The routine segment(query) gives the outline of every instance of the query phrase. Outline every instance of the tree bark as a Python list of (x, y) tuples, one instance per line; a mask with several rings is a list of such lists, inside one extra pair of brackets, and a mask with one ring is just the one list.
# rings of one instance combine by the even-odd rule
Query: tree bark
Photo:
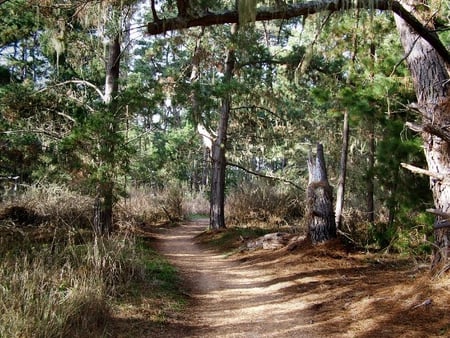
[(375, 154), (376, 150), (375, 139), (375, 126), (373, 117), (369, 117), (369, 140), (368, 165), (367, 169), (366, 182), (367, 195), (366, 199), (367, 205), (367, 221), (374, 225), (375, 217), (374, 191), (375, 190), (374, 181), (374, 176)]
[[(212, 171), (211, 188), (210, 211), (210, 229), (216, 229), (225, 228), (225, 182), (226, 160), (225, 156), (226, 150), (228, 125), (231, 103), (231, 93), (227, 92), (222, 100), (221, 113), (216, 138), (212, 144)], [(235, 65), (235, 52), (231, 47), (227, 53), (225, 64), (224, 82), (229, 83), (232, 78)]]
[[(94, 210), (94, 228), (98, 235), (107, 235), (111, 233), (113, 224), (114, 185), (114, 180), (111, 173), (106, 173), (106, 177), (102, 177), (98, 184), (97, 191), (96, 204)], [(108, 56), (106, 64), (106, 72), (105, 87), (103, 99), (109, 110), (115, 110), (115, 96), (117, 95), (119, 86), (120, 62), (121, 49), (120, 42), (120, 35), (118, 35), (109, 43)], [(114, 163), (115, 146), (113, 142), (106, 142), (99, 147), (108, 147), (106, 153), (108, 157), (99, 160), (103, 162)], [(115, 122), (108, 128), (108, 133), (115, 133), (116, 129)]]
[[(406, 59), (414, 84), (419, 109), (422, 113), (423, 123), (436, 125), (440, 127), (450, 124), (449, 76), (445, 61), (431, 44), (422, 38), (400, 17), (396, 15), (395, 20), (406, 55)], [(441, 175), (448, 175), (450, 168), (450, 155), (448, 142), (433, 133), (423, 133), (424, 149), (429, 171)], [(447, 264), (449, 256), (449, 228), (435, 229), (435, 247), (432, 268), (436, 270)], [(443, 213), (450, 213), (450, 185), (431, 176), (430, 183), (436, 209)], [(436, 224), (443, 218), (437, 215)], [(415, 8), (405, 6), (412, 13)]]
[(119, 86), (120, 60), (121, 52), (120, 39), (120, 35), (116, 35), (113, 40), (109, 43), (108, 56), (106, 67), (105, 91), (104, 98), (104, 103), (108, 105), (111, 104), (115, 96), (117, 95)]
[(347, 160), (348, 154), (349, 136), (350, 132), (349, 131), (348, 112), (347, 109), (344, 113), (343, 132), (343, 136), (341, 156), (340, 163), (340, 173), (338, 182), (336, 203), (335, 212), (335, 216), (336, 228), (339, 229), (341, 228), (342, 216), (343, 208), (344, 204), (345, 188), (347, 169)]
[(336, 227), (333, 209), (332, 192), (332, 188), (329, 184), (326, 169), (322, 144), (318, 144), (316, 158), (313, 158), (311, 152), (308, 159), (309, 181), (307, 192), (307, 207), (308, 205), (307, 216), (309, 230), (308, 234), (313, 244), (315, 244), (336, 238)]

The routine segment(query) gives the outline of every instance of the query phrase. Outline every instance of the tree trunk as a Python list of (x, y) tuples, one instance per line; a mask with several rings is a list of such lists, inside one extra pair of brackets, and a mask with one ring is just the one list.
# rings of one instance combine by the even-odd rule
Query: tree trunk
[(366, 178), (367, 200), (366, 198), (367, 206), (367, 218), (368, 222), (374, 224), (375, 218), (374, 193), (374, 175), (375, 153), (376, 149), (375, 142), (375, 125), (373, 117), (369, 117), (369, 142), (368, 165)]
[(109, 43), (108, 56), (106, 67), (105, 91), (104, 96), (104, 103), (108, 105), (112, 103), (114, 99), (118, 92), (119, 81), (121, 49), (120, 44), (120, 35), (116, 35), (114, 40)]
[[(106, 176), (102, 177), (97, 188), (97, 195), (94, 216), (94, 228), (98, 235), (105, 235), (110, 234), (112, 230), (113, 220), (114, 188), (114, 180), (110, 173), (106, 173)], [(104, 102), (108, 107), (110, 113), (116, 109), (115, 98), (118, 92), (119, 83), (120, 63), (121, 48), (120, 45), (120, 35), (118, 35), (109, 43), (108, 57), (106, 65), (106, 74), (104, 98)], [(114, 142), (109, 142), (105, 141), (100, 147), (107, 147), (106, 153), (109, 158), (102, 158), (100, 161), (114, 164), (115, 147)], [(116, 131), (116, 124), (112, 123), (107, 132), (114, 134)]]
[(347, 109), (344, 113), (343, 132), (343, 136), (341, 156), (340, 163), (340, 173), (338, 182), (337, 193), (336, 205), (335, 210), (335, 214), (336, 228), (340, 229), (342, 225), (342, 215), (344, 203), (345, 189), (347, 165), (348, 149), (349, 141), (349, 131), (348, 112)]
[[(402, 18), (396, 15), (395, 20), (406, 55), (406, 59), (413, 81), (418, 102), (418, 107), (422, 114), (423, 124), (431, 124), (439, 128), (444, 128), (450, 124), (449, 77), (445, 62), (433, 47), (408, 26)], [(440, 137), (430, 133), (423, 133), (424, 149), (429, 172), (447, 175), (450, 169), (450, 159), (449, 144)], [(448, 252), (449, 246), (449, 228), (435, 229), (435, 247), (432, 268), (436, 270), (444, 266), (449, 258)], [(450, 185), (435, 177), (430, 177), (430, 184), (433, 194), (435, 208), (441, 213), (450, 213)], [(404, 5), (410, 12), (414, 11), (413, 7)], [(440, 221), (441, 217), (437, 215), (436, 222)]]
[[(225, 228), (225, 210), (224, 206), (225, 202), (225, 180), (226, 160), (225, 155), (226, 151), (228, 123), (229, 119), (231, 102), (231, 94), (227, 92), (222, 101), (221, 114), (217, 132), (217, 136), (212, 145), (212, 171), (211, 188), (210, 211), (210, 229), (216, 229)], [(233, 74), (235, 63), (235, 53), (233, 49), (229, 49), (225, 61), (225, 68), (224, 81), (229, 83)]]
[(313, 158), (311, 152), (308, 159), (309, 183), (307, 191), (307, 207), (308, 205), (307, 216), (309, 230), (308, 234), (313, 244), (323, 242), (331, 239), (336, 238), (336, 224), (333, 210), (332, 189), (328, 181), (323, 150), (323, 146), (318, 143), (316, 158)]

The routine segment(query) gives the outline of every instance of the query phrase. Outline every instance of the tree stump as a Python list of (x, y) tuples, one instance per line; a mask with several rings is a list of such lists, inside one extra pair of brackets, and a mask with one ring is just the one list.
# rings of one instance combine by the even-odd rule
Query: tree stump
[(332, 188), (328, 181), (322, 143), (317, 144), (317, 153), (315, 159), (310, 152), (308, 160), (309, 179), (309, 183), (307, 191), (307, 211), (308, 235), (314, 245), (315, 244), (336, 238), (336, 226), (333, 208)]

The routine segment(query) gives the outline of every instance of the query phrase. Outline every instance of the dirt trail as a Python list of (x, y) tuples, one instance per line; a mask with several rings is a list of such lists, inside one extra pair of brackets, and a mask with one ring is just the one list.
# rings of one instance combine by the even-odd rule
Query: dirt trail
[(172, 263), (178, 267), (187, 284), (188, 292), (195, 304), (188, 316), (190, 323), (190, 331), (182, 334), (187, 337), (310, 337), (313, 331), (304, 328), (308, 320), (304, 313), (300, 317), (299, 314), (305, 311), (305, 304), (298, 299), (288, 297), (279, 290), (295, 286), (294, 281), (288, 281), (278, 280), (274, 272), (263, 268), (257, 264), (238, 262), (232, 259), (226, 259), (223, 255), (206, 249), (195, 243), (195, 236), (205, 230), (207, 226), (207, 219), (195, 222), (187, 223), (175, 228), (167, 229), (158, 235), (159, 239), (157, 247)]
[[(448, 315), (450, 298), (447, 284), (434, 289), (427, 287), (430, 283), (416, 267), (405, 261), (371, 261), (367, 255), (351, 255), (334, 248), (306, 248), (291, 254), (284, 249), (273, 251), (263, 251), (238, 255), (227, 258), (196, 243), (195, 236), (207, 228), (207, 220), (185, 223), (175, 228), (160, 229), (156, 235), (156, 246), (180, 271), (192, 301), (185, 314), (165, 333), (166, 337), (370, 337), (432, 337), (450, 334), (450, 322), (445, 319)], [(428, 298), (432, 299), (432, 305), (413, 307)]]

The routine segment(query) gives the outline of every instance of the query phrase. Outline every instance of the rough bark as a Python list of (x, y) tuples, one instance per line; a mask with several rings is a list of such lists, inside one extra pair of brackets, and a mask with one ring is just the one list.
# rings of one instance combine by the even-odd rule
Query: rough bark
[[(224, 206), (225, 202), (225, 181), (226, 161), (225, 152), (226, 154), (227, 134), (231, 103), (231, 94), (228, 92), (222, 100), (221, 113), (216, 138), (212, 144), (212, 153), (211, 151), (212, 163), (211, 196), (210, 203), (210, 229), (216, 229), (225, 228), (225, 210)], [(229, 83), (233, 75), (235, 64), (235, 51), (230, 48), (227, 53), (225, 64), (224, 82)]]
[(344, 111), (343, 133), (342, 148), (341, 152), (340, 167), (340, 171), (337, 189), (337, 194), (335, 212), (335, 216), (336, 228), (339, 229), (341, 228), (342, 215), (344, 203), (345, 189), (346, 178), (347, 170), (347, 162), (348, 154), (349, 138), (350, 130), (349, 132), (348, 111)]
[(307, 217), (309, 230), (308, 235), (312, 242), (314, 244), (326, 241), (331, 239), (336, 238), (336, 229), (335, 218), (333, 209), (332, 188), (329, 184), (326, 169), (322, 144), (318, 144), (316, 157), (314, 159), (311, 153), (308, 160), (309, 182), (307, 192)]
[[(424, 125), (430, 122), (439, 127), (447, 126), (450, 122), (449, 81), (449, 74), (444, 60), (430, 43), (422, 38), (400, 17), (396, 15), (395, 20), (406, 55), (406, 59), (413, 81), (418, 102), (419, 111), (422, 112)], [(448, 175), (450, 168), (450, 155), (448, 142), (435, 134), (423, 132), (424, 149), (429, 171), (441, 175)], [(439, 269), (448, 262), (449, 254), (449, 229), (445, 228), (435, 229), (435, 250), (432, 265), (433, 269)], [(441, 180), (431, 177), (430, 184), (436, 209), (443, 213), (450, 213), (450, 185), (446, 184)], [(442, 220), (442, 216), (436, 216), (436, 224)], [(413, 13), (415, 8), (404, 6)]]

